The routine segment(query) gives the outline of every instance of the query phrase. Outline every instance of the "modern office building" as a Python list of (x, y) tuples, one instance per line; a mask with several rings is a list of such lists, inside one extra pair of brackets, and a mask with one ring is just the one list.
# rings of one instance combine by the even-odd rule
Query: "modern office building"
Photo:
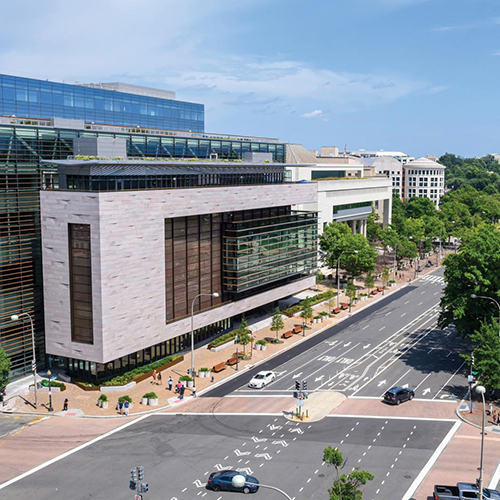
[(408, 163), (404, 166), (405, 174), (405, 198), (420, 197), (428, 197), (438, 208), (440, 199), (444, 194), (445, 166), (430, 159), (426, 158), (419, 158)]
[(405, 171), (401, 162), (401, 161), (391, 156), (374, 156), (369, 158), (361, 157), (359, 159), (365, 166), (373, 168), (377, 174), (383, 174), (390, 178), (392, 182), (393, 191), (399, 198), (404, 199), (404, 189)]
[(132, 86), (119, 84), (99, 84), (94, 88), (0, 75), (0, 324), (0, 344), (11, 357), (13, 376), (30, 373), (32, 356), (30, 323), (25, 316), (22, 321), (12, 322), (9, 316), (23, 312), (33, 315), (38, 361), (43, 364), (45, 358), (39, 194), (40, 188), (58, 187), (57, 169), (52, 164), (44, 164), (42, 160), (60, 160), (74, 154), (73, 138), (102, 138), (125, 139), (127, 157), (182, 158), (217, 158), (222, 161), (241, 160), (247, 152), (270, 153), (274, 162), (284, 163), (286, 145), (272, 138), (238, 136), (204, 133), (204, 113), (202, 105), (174, 100), (172, 93), (133, 86), (135, 94), (131, 94)]
[[(289, 180), (297, 182), (311, 182), (316, 185), (317, 193), (317, 200), (314, 204), (299, 202), (296, 207), (301, 210), (310, 210), (318, 212), (318, 228), (320, 235), (325, 226), (333, 221), (348, 223), (354, 233), (360, 233), (366, 235), (367, 219), (374, 209), (378, 214), (384, 226), (390, 224), (392, 217), (392, 181), (385, 175), (377, 174), (372, 168), (368, 168), (357, 158), (339, 156), (339, 157), (316, 155), (299, 144), (287, 144), (287, 174)], [(326, 148), (322, 148), (323, 154)]]
[(190, 345), (191, 309), (194, 300), (195, 342), (230, 328), (232, 318), (313, 286), (316, 280), (311, 274), (317, 263), (317, 214), (313, 211), (296, 211), (291, 208), (297, 203), (316, 204), (316, 184), (285, 182), (285, 164), (273, 163), (270, 156), (249, 155), (241, 162), (200, 161), (78, 160), (49, 161), (58, 166), (59, 189), (43, 189), (41, 195), (42, 237), (46, 338), (47, 353), (72, 375), (92, 380), (101, 380), (182, 350)]

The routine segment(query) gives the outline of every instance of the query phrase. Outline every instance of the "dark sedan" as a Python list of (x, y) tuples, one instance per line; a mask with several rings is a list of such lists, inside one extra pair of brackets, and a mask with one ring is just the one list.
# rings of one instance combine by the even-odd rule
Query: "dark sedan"
[(384, 396), (384, 402), (391, 404), (398, 405), (402, 402), (407, 401), (413, 399), (415, 395), (413, 390), (406, 388), (397, 387), (393, 387), (386, 392)]
[[(225, 470), (223, 471), (210, 473), (207, 483), (207, 488), (216, 492), (221, 491), (227, 491), (242, 492), (246, 494), (257, 492), (259, 488), (259, 481), (254, 477), (237, 471), (229, 470)], [(233, 477), (237, 475), (245, 476), (245, 484), (241, 487), (237, 487), (233, 486), (232, 481)]]

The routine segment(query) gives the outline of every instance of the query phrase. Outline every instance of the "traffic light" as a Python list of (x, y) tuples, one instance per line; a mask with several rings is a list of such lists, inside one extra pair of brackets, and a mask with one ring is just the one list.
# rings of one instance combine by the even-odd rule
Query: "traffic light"
[(131, 476), (131, 482), (137, 482), (137, 469), (135, 468), (130, 470)]
[(135, 491), (137, 486), (137, 483), (131, 480), (129, 483), (129, 489), (133, 491)]
[(295, 389), (298, 391), (300, 391), (300, 381), (296, 380), (295, 383)]
[(138, 477), (139, 481), (145, 480), (144, 479), (144, 468), (140, 466), (138, 468), (137, 466), (138, 473)]
[(472, 352), (471, 357), (471, 366), (474, 366), (474, 352)]
[(140, 493), (144, 493), (148, 492), (149, 488), (149, 487), (148, 483), (141, 483)]
[(307, 380), (303, 380), (302, 383), (302, 390), (305, 391), (307, 390)]

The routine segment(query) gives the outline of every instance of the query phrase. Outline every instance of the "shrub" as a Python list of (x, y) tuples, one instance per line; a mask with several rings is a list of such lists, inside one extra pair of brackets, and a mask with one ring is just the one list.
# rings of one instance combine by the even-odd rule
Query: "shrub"
[(127, 402), (129, 403), (133, 403), (133, 401), (131, 397), (127, 395), (125, 395), (118, 398), (118, 403), (123, 403)]
[(182, 382), (183, 381), (187, 382), (192, 381), (193, 381), (193, 378), (191, 376), (187, 375), (182, 375), (184, 376), (181, 376), (179, 380)]
[(107, 402), (108, 400), (108, 398), (106, 394), (101, 394), (98, 399), (99, 401), (103, 402)]
[[(50, 387), (56, 387), (61, 388), (61, 389), (66, 387), (64, 383), (55, 381), (51, 381), (50, 383)], [(44, 387), (49, 387), (49, 382), (46, 378), (41, 381), (41, 385)]]
[(150, 392), (143, 395), (142, 398), (149, 399), (158, 399), (158, 397), (156, 393), (154, 392)]
[(234, 330), (230, 332), (229, 332), (218, 337), (208, 344), (207, 348), (210, 349), (210, 348), (219, 346), (225, 343), (235, 339), (238, 334), (238, 330)]
[(321, 311), (319, 314), (320, 316), (324, 316), (325, 317), (329, 315), (329, 313), (325, 311)]
[(334, 290), (329, 290), (312, 297), (303, 300), (296, 304), (288, 308), (283, 310), (282, 313), (289, 317), (292, 317), (303, 309), (306, 302), (308, 302), (310, 306), (314, 305), (329, 299), (335, 296)]
[(203, 372), (209, 372), (210, 370), (209, 368), (203, 367), (198, 371)]
[(177, 359), (180, 356), (169, 356), (144, 366), (138, 367), (130, 371), (126, 372), (121, 375), (115, 377), (108, 381), (102, 383), (101, 385), (106, 386), (118, 386), (125, 385), (133, 380), (139, 376), (145, 373), (149, 372)]
[(266, 346), (267, 344), (267, 342), (265, 340), (261, 339), (262, 340), (258, 340), (256, 343), (256, 345), (261, 345)]

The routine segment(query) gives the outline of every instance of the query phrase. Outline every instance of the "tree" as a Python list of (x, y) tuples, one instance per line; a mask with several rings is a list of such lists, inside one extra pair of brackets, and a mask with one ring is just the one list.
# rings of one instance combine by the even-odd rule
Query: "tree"
[(372, 212), (367, 219), (367, 226), (366, 230), (367, 234), (367, 239), (371, 242), (375, 242), (380, 240), (380, 234), (382, 230), (382, 224), (377, 222), (379, 216), (374, 212)]
[(343, 469), (347, 462), (338, 448), (334, 448), (330, 445), (325, 448), (323, 456), (323, 461), (335, 468), (336, 474), (332, 487), (328, 489), (329, 497), (330, 500), (363, 500), (363, 492), (362, 487), (369, 481), (373, 480), (374, 476), (370, 472), (362, 470), (356, 467), (350, 474), (344, 474), (340, 475), (340, 470)]
[(389, 271), (389, 269), (385, 267), (382, 271), (381, 275), (382, 277), (383, 282), (385, 282), (385, 286), (387, 286), (390, 278)]
[(4, 349), (0, 346), (0, 395), (2, 395), (9, 381), (10, 373), (10, 368), (11, 362)]
[(243, 317), (241, 321), (240, 328), (238, 329), (237, 342), (238, 344), (243, 346), (243, 352), (245, 355), (246, 345), (248, 345), (251, 341), (251, 331), (248, 327), (248, 325), (247, 320)]
[(408, 201), (404, 202), (404, 206), (407, 217), (417, 219), (426, 216), (432, 217), (437, 215), (437, 210), (433, 202), (429, 198), (423, 197), (411, 197)]
[(307, 320), (311, 320), (313, 317), (313, 310), (308, 300), (304, 300), (303, 305), (303, 309), (300, 315), (304, 320), (306, 325), (307, 325)]
[(349, 312), (351, 312), (352, 302), (353, 300), (356, 296), (356, 288), (353, 282), (353, 280), (349, 280), (349, 281), (346, 287), (345, 292), (346, 296), (350, 298), (349, 305)]
[(331, 291), (331, 295), (328, 299), (327, 305), (329, 309), (329, 313), (332, 314), (332, 311), (336, 304), (336, 296), (333, 290), (333, 288), (329, 288), (330, 293)]
[[(498, 321), (495, 320), (491, 322), (483, 321), (479, 329), (470, 336), (474, 344), (474, 368), (478, 373), (478, 381), (488, 387), (494, 389), (500, 389), (500, 342)], [(471, 355), (463, 355), (468, 361), (470, 366), (471, 360)]]
[(454, 322), (459, 334), (463, 336), (468, 336), (478, 328), (482, 321), (486, 320), (490, 323), (498, 314), (498, 310), (489, 300), (477, 298), (473, 299), (469, 296), (473, 294), (490, 297), (500, 302), (500, 241), (500, 232), (493, 225), (486, 225), (479, 231), (469, 231), (463, 236), (460, 252), (448, 255), (445, 259), (445, 279), (446, 285), (441, 301), (441, 309), (439, 324), (444, 327)]
[(276, 341), (278, 341), (278, 335), (280, 330), (284, 328), (284, 324), (282, 315), (279, 309), (280, 308), (276, 308), (274, 313), (272, 317), (272, 323), (270, 328), (272, 332), (273, 331), (276, 332)]
[(368, 272), (365, 277), (364, 281), (364, 285), (365, 289), (372, 289), (374, 286), (374, 280), (373, 276), (371, 272)]

